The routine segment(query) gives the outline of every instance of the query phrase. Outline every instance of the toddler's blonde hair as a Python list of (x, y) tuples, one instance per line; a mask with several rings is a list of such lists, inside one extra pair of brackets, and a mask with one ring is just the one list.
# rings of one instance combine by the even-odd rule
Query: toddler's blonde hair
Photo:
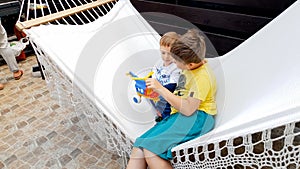
[(166, 33), (161, 37), (160, 42), (160, 46), (171, 47), (174, 42), (181, 36), (175, 32), (168, 32)]

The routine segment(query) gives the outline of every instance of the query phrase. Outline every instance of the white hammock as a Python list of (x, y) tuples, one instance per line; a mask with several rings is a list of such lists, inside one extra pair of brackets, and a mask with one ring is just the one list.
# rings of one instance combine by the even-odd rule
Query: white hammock
[[(153, 125), (154, 111), (151, 105), (145, 99), (140, 105), (132, 102), (132, 97), (135, 93), (132, 81), (125, 74), (130, 70), (141, 76), (147, 74), (152, 66), (160, 59), (158, 42), (159, 36), (140, 15), (131, 4), (129, 0), (122, 0), (109, 2), (97, 1), (91, 2), (80, 0), (59, 1), (62, 7), (52, 1), (43, 1), (35, 0), (31, 2), (23, 1), (18, 25), (29, 37), (38, 58), (44, 68), (45, 77), (52, 94), (65, 106), (74, 106), (77, 113), (84, 113), (86, 121), (82, 124), (96, 143), (107, 145), (111, 149), (126, 157), (130, 154), (132, 143), (138, 136)], [(300, 69), (297, 64), (300, 59), (297, 40), (300, 39), (300, 32), (298, 19), (300, 15), (300, 4), (298, 1), (277, 18), (234, 50), (223, 56), (208, 60), (216, 72), (219, 87), (217, 97), (219, 115), (217, 117), (216, 128), (211, 132), (199, 138), (173, 148), (174, 158), (172, 162), (174, 168), (199, 168), (246, 167), (261, 168), (265, 167), (276, 168), (299, 168), (300, 128)], [(29, 20), (45, 13), (54, 13), (58, 15), (50, 15), (41, 19)], [(73, 13), (86, 8), (86, 12)], [(34, 27), (40, 23), (47, 24)], [(63, 13), (58, 10), (63, 9)]]

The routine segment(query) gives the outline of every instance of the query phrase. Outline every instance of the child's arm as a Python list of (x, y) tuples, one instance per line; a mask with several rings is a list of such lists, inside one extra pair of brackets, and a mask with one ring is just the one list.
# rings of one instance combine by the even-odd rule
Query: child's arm
[(166, 88), (161, 85), (157, 80), (152, 78), (148, 78), (146, 81), (146, 85), (150, 88), (154, 90), (167, 100), (169, 103), (183, 114), (187, 116), (189, 116), (193, 114), (198, 108), (202, 101), (191, 97), (184, 99), (179, 96), (177, 96), (175, 95)]

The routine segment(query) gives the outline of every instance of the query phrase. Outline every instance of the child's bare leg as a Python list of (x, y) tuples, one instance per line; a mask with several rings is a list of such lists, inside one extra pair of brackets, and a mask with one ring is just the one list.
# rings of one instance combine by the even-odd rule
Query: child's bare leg
[(144, 155), (143, 151), (141, 149), (134, 147), (132, 150), (131, 156), (126, 169), (146, 169), (147, 167), (147, 166)]
[(166, 160), (161, 158), (155, 154), (145, 149), (144, 148), (144, 153), (146, 160), (147, 163), (150, 169), (173, 169), (172, 165), (171, 165), (170, 161)]

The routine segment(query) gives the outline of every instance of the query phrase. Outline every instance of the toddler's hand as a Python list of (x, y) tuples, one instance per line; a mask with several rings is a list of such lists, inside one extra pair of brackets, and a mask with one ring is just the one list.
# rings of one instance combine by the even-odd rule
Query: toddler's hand
[(158, 92), (160, 88), (161, 89), (163, 87), (156, 79), (152, 78), (149, 78), (145, 80), (146, 82), (146, 86), (151, 89), (152, 89), (156, 92)]

